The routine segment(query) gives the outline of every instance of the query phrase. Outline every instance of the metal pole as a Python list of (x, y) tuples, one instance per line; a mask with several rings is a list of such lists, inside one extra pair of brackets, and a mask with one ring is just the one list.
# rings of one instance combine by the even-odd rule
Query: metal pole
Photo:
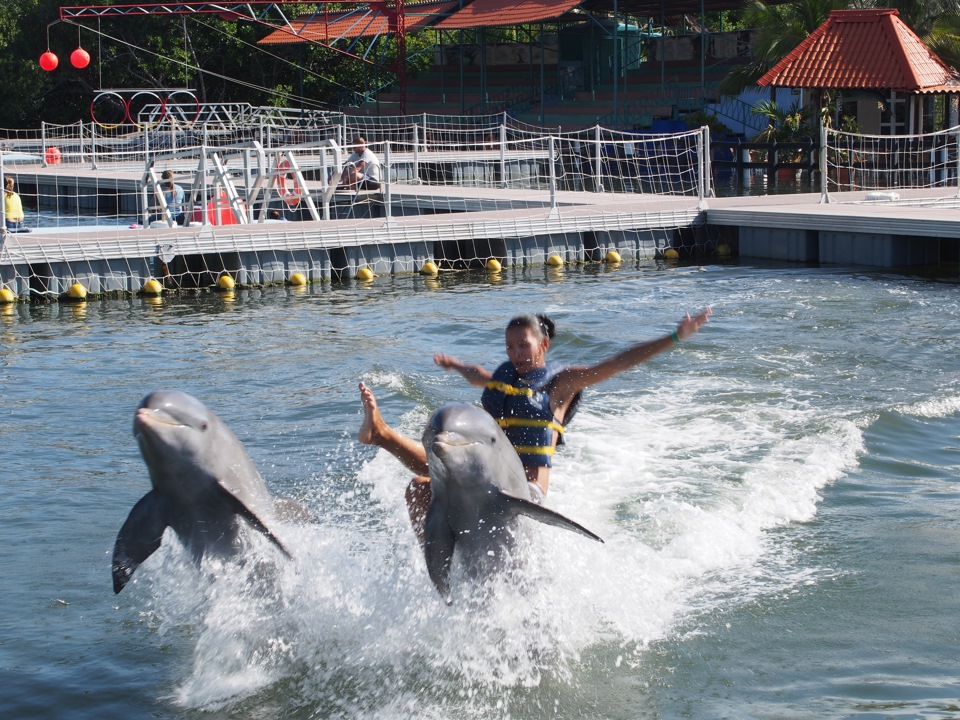
[[(955, 153), (957, 156), (955, 172), (956, 172), (955, 178), (957, 182), (958, 186), (958, 197), (960, 197), (960, 152)], [(960, 131), (959, 129), (955, 136), (955, 143), (956, 147), (960, 148)]]
[(390, 158), (390, 141), (385, 141), (384, 150), (384, 166), (383, 170), (384, 188), (384, 197), (385, 225), (389, 226), (392, 224), (391, 205), (392, 199), (390, 169), (391, 165)]
[(601, 137), (600, 138), (601, 129), (598, 124), (595, 128), (595, 192), (603, 192), (604, 190), (602, 182), (601, 167), (602, 158)]
[(820, 146), (819, 157), (820, 175), (821, 203), (829, 203), (830, 201), (828, 190), (828, 170), (827, 161), (828, 157), (827, 140), (827, 129), (823, 122), (822, 116), (820, 116)]
[(711, 133), (709, 126), (703, 126), (700, 140), (703, 146), (701, 149), (701, 179), (700, 202), (705, 208), (705, 198), (713, 197), (712, 184)]
[(550, 214), (551, 217), (557, 215), (556, 170), (554, 161), (555, 153), (555, 138), (551, 135), (549, 139), (548, 147), (549, 157), (548, 161), (549, 165)]
[(619, 36), (618, 0), (614, 0), (613, 5), (613, 21), (614, 25), (613, 32), (613, 109), (614, 117), (618, 122), (619, 118), (619, 50), (618, 46)]
[(506, 160), (506, 126), (503, 122), (500, 127), (500, 160), (501, 188), (507, 188)]
[(420, 183), (419, 172), (419, 150), (420, 146), (419, 135), (419, 128), (416, 122), (413, 126), (413, 181), (416, 185)]

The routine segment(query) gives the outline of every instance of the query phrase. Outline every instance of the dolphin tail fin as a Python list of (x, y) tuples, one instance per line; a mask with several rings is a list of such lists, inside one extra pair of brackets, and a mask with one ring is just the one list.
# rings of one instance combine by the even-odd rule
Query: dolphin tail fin
[(435, 504), (431, 504), (427, 511), (423, 531), (424, 540), (423, 547), (428, 573), (438, 591), (448, 605), (452, 603), (450, 593), (449, 574), (456, 541), (454, 534), (442, 512), (437, 509)]
[(137, 567), (159, 548), (164, 531), (168, 525), (164, 501), (152, 490), (135, 504), (119, 532), (115, 543), (112, 564), (112, 572), (114, 592), (118, 594), (130, 580)]
[(218, 483), (216, 486), (220, 489), (227, 503), (236, 514), (244, 518), (253, 527), (273, 543), (288, 559), (292, 559), (292, 556), (280, 541), (266, 526), (253, 511), (248, 508), (244, 503)]
[(528, 500), (504, 494), (509, 503), (513, 505), (517, 513), (525, 515), (546, 524), (570, 530), (602, 543), (602, 538), (578, 523), (555, 511)]

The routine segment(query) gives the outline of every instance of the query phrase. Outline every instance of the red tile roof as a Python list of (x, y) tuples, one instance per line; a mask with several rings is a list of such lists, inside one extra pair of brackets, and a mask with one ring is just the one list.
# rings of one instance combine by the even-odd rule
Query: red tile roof
[(888, 89), (900, 92), (960, 92), (960, 75), (941, 61), (901, 20), (896, 9), (831, 11), (829, 19), (764, 75), (757, 83), (762, 86), (835, 89)]
[(436, 28), (445, 30), (456, 29), (468, 29), (486, 27), (522, 25), (557, 18), (581, 3), (584, 0), (475, 0), (455, 14), (437, 24)]
[[(384, 4), (373, 4), (350, 11), (320, 12), (307, 18), (292, 21), (289, 28), (279, 28), (257, 42), (263, 45), (301, 43), (309, 40), (327, 43), (343, 38), (372, 37), (390, 32), (389, 17), (383, 10)], [(406, 31), (409, 32), (420, 29), (457, 7), (459, 0), (449, 0), (445, 2), (432, 2), (410, 3), (405, 6)]]

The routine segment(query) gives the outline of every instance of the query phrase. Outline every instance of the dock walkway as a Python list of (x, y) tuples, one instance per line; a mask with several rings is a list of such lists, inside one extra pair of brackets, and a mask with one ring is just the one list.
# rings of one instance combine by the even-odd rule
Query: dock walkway
[[(820, 193), (721, 198), (642, 192), (639, 184), (629, 192), (561, 190), (553, 179), (547, 186), (540, 177), (514, 187), (390, 183), (379, 193), (330, 192), (329, 180), (301, 180), (305, 198), (333, 197), (331, 218), (149, 228), (114, 225), (40, 227), (29, 233), (6, 234), (0, 254), (0, 283), (22, 299), (59, 299), (77, 282), (92, 294), (141, 292), (149, 279), (159, 279), (167, 289), (213, 286), (225, 272), (243, 286), (287, 282), (295, 272), (312, 282), (350, 279), (365, 267), (378, 274), (419, 272), (429, 263), (452, 268), (480, 266), (493, 257), (506, 266), (544, 265), (554, 254), (567, 263), (601, 260), (614, 250), (625, 260), (659, 257), (673, 248), (685, 256), (707, 256), (723, 243), (739, 256), (801, 262), (839, 263), (883, 267), (932, 264), (956, 255), (960, 232), (960, 200), (954, 187), (880, 193), (881, 200), (868, 201), (868, 192), (832, 193), (830, 203), (822, 203)], [(22, 182), (52, 182), (60, 187), (118, 188), (121, 193), (142, 195), (144, 174), (134, 168), (92, 169), (54, 165), (47, 168), (16, 168)], [(178, 170), (190, 172), (187, 162)]]

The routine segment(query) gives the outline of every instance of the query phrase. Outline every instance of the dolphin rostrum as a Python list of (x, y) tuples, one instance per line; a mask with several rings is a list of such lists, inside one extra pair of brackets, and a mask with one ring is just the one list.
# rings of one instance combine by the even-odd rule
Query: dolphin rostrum
[(531, 500), (524, 469), (518, 455), (493, 417), (479, 407), (463, 403), (448, 403), (434, 413), (423, 435), (430, 473), (431, 500), (424, 525), (424, 550), (428, 572), (437, 589), (449, 604), (450, 600), (449, 574), (455, 547), (469, 574), (479, 575), (495, 567), (511, 549), (516, 535), (518, 515), (525, 515), (542, 522), (571, 530), (601, 542), (601, 538), (574, 521)]
[(198, 399), (180, 391), (161, 391), (145, 396), (134, 415), (133, 430), (149, 472), (152, 488), (133, 508), (118, 534), (113, 553), (112, 573), (115, 594), (120, 592), (138, 567), (159, 547), (164, 530), (170, 526), (199, 563), (206, 552), (228, 557), (237, 551), (240, 518), (265, 536), (286, 556), (291, 557), (280, 541), (263, 522), (262, 517), (276, 517), (277, 505), (288, 501), (271, 497), (260, 474), (242, 444), (228, 427)]

